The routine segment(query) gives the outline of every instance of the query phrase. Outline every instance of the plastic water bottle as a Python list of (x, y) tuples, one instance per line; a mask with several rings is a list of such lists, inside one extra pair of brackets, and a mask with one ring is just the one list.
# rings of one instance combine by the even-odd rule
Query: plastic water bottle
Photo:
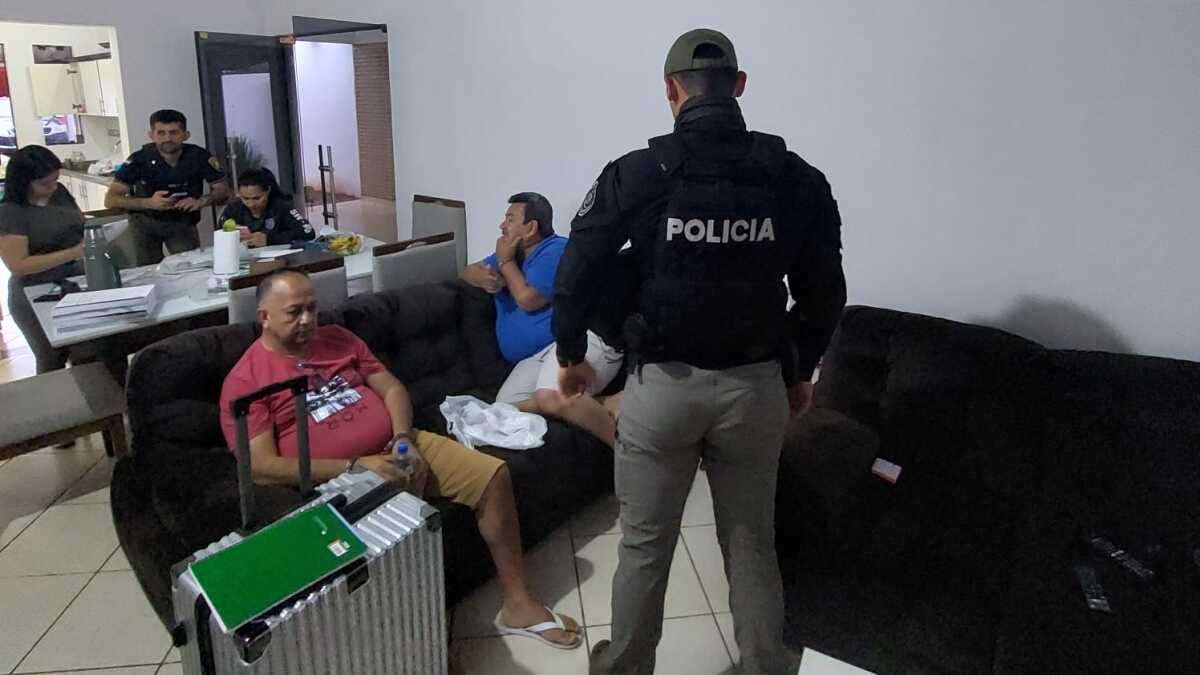
[(406, 487), (410, 485), (415, 471), (414, 457), (410, 453), (410, 446), (408, 442), (401, 440), (394, 445), (392, 463), (404, 477)]

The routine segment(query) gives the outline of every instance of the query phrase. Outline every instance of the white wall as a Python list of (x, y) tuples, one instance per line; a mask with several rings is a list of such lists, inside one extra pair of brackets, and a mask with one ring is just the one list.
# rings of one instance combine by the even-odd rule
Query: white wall
[[(826, 172), (841, 205), (850, 300), (1006, 327), (1054, 346), (1109, 349), (1200, 359), (1200, 279), (1194, 259), (1200, 247), (1200, 124), (1200, 3), (1097, 0), (990, 2), (957, 0), (753, 2), (734, 5), (716, 0), (582, 4), (537, 0), (501, 3), (365, 0), (338, 8), (336, 18), (389, 24), (398, 196), (423, 193), (467, 200), (470, 254), (476, 260), (488, 252), (508, 193), (537, 189), (552, 199), (560, 232), (604, 163), (672, 126), (662, 96), (661, 69), (666, 49), (677, 34), (701, 24), (722, 28), (733, 38), (751, 82), (743, 104), (752, 126), (786, 135), (791, 147)], [(292, 15), (329, 15), (318, 0), (274, 0), (267, 28), (286, 32)]]
[[(1085, 0), (986, 2), (982, 0), (813, 0), (802, 2), (683, 0), (655, 3), (622, 0), (590, 5), (533, 0), (493, 3), (362, 0), (336, 8), (334, 19), (388, 23), (398, 196), (425, 193), (467, 200), (472, 259), (488, 253), (507, 194), (524, 188), (541, 190), (555, 203), (560, 232), (603, 163), (670, 128), (659, 75), (665, 51), (676, 34), (700, 24), (722, 28), (733, 38), (751, 82), (744, 106), (753, 127), (785, 134), (791, 147), (826, 172), (841, 203), (851, 300), (1003, 326), (1055, 346), (1095, 347), (1200, 359), (1200, 282), (1193, 259), (1200, 246), (1200, 127), (1194, 121), (1200, 100), (1200, 2)], [(330, 16), (328, 4), (317, 0), (209, 1), (201, 11), (182, 0), (138, 3), (121, 0), (3, 0), (0, 20), (55, 21), (116, 26), (130, 124), (136, 136), (151, 110), (170, 104), (191, 116), (198, 133), (200, 113), (192, 30), (289, 33), (292, 15)]]
[[(0, 22), (0, 43), (5, 49), (5, 58), (18, 144), (22, 146), (32, 144), (45, 145), (40, 119), (36, 114), (33, 91), (30, 79), (30, 67), (33, 63), (32, 44), (45, 44), (71, 46), (75, 55), (80, 56), (103, 52), (98, 43), (111, 40), (108, 28), (91, 26), (38, 25)], [(111, 128), (119, 130), (119, 123), (115, 118), (81, 115), (79, 119), (84, 133), (84, 143), (47, 146), (63, 159), (78, 151), (89, 159), (106, 159), (113, 155), (115, 142), (119, 140), (108, 136), (107, 131)]]
[(320, 188), (318, 144), (332, 146), (337, 193), (358, 196), (362, 194), (354, 81), (353, 46), (349, 44), (298, 41), (295, 46), (298, 105), (300, 113), (301, 138), (304, 167), (305, 183), (316, 189)]

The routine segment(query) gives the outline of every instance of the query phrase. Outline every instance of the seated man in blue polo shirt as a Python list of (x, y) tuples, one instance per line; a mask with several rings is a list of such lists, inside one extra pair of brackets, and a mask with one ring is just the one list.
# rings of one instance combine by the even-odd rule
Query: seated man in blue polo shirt
[(621, 370), (624, 356), (589, 331), (586, 363), (596, 372), (587, 396), (566, 397), (561, 394), (558, 383), (558, 365), (551, 328), (553, 288), (558, 265), (568, 240), (553, 231), (551, 204), (539, 193), (523, 192), (510, 197), (494, 254), (466, 268), (461, 277), (468, 283), (494, 295), (497, 313), (496, 332), (502, 355), (516, 365), (498, 394), (497, 400), (513, 404), (522, 411), (561, 418), (591, 433), (610, 445), (614, 443), (616, 424), (612, 415), (592, 396), (605, 388)]

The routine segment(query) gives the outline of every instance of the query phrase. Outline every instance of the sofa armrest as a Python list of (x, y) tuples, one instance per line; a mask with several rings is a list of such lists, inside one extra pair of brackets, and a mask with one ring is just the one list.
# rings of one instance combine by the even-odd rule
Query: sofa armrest
[(855, 513), (859, 512), (863, 496), (857, 488), (870, 478), (871, 465), (879, 453), (880, 439), (873, 429), (833, 409), (816, 408), (791, 424), (787, 431), (781, 453), (776, 503), (777, 550), (782, 554), (795, 553), (803, 547), (834, 543), (835, 534), (848, 530)]
[(483, 390), (498, 389), (507, 377), (513, 366), (506, 362), (500, 352), (495, 330), (496, 315), (494, 298), (483, 290), (461, 281), (447, 283), (454, 283), (460, 299), (460, 322), (468, 359), (476, 387)]

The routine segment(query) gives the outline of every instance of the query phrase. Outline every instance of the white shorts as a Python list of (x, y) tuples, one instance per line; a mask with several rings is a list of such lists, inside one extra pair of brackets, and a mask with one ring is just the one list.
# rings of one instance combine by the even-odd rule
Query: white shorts
[[(541, 389), (559, 390), (559, 367), (556, 351), (556, 343), (552, 343), (544, 349), (516, 364), (497, 395), (497, 401), (515, 405), (533, 398), (536, 390)], [(623, 353), (607, 345), (595, 334), (589, 331), (587, 335), (587, 349), (585, 360), (595, 371), (596, 377), (586, 393), (593, 395), (605, 389), (622, 369), (624, 358)]]

